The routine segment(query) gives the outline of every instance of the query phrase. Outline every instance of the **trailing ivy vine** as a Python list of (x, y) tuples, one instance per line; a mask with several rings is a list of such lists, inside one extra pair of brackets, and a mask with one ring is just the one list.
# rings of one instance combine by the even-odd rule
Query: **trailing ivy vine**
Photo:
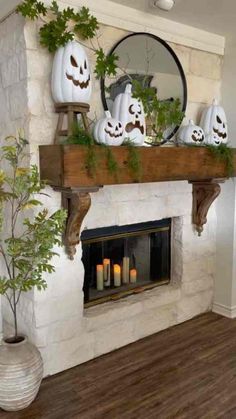
[(226, 167), (227, 174), (230, 178), (233, 175), (234, 171), (234, 156), (233, 149), (226, 144), (221, 143), (219, 146), (210, 145), (206, 145), (206, 148), (212, 153), (214, 157), (220, 161), (224, 162)]

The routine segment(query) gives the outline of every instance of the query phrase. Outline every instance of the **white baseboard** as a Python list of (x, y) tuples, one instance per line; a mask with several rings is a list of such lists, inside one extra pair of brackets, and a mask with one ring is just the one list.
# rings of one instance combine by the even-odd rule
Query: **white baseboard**
[(213, 303), (213, 307), (212, 310), (213, 312), (221, 315), (225, 317), (233, 319), (236, 318), (236, 306), (229, 307), (225, 305), (218, 303)]

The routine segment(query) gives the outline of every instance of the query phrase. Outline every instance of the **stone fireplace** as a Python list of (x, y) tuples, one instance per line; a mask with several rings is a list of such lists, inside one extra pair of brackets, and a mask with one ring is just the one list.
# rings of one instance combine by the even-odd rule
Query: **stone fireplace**
[[(85, 271), (82, 259), (82, 244), (78, 245), (74, 261), (69, 260), (63, 248), (56, 249), (60, 257), (55, 257), (53, 262), (57, 271), (48, 278), (48, 289), (42, 293), (35, 290), (23, 296), (19, 308), (19, 327), (39, 348), (43, 356), (45, 375), (53, 374), (111, 351), (191, 318), (210, 309), (213, 301), (214, 274), (216, 247), (216, 221), (215, 204), (211, 208), (208, 215), (208, 223), (201, 237), (194, 231), (191, 218), (192, 202), (192, 186), (185, 181), (107, 186), (92, 194), (92, 205), (82, 225), (82, 238), (86, 231), (114, 226), (118, 227), (171, 219), (171, 269), (168, 281), (160, 287), (153, 287), (120, 299), (110, 301), (91, 307), (84, 307), (84, 281)], [(56, 117), (50, 91), (50, 72), (53, 58), (39, 45), (37, 34), (37, 23), (25, 21), (14, 14), (1, 23), (1, 38), (5, 48), (0, 57), (1, 67), (1, 77), (0, 122), (2, 137), (11, 133), (18, 127), (24, 127), (30, 142), (30, 150), (32, 154), (32, 162), (38, 162), (38, 145), (52, 143), (56, 125)], [(212, 44), (202, 51), (203, 39), (214, 39), (197, 30), (196, 35), (200, 39), (194, 43), (191, 35), (184, 37), (171, 35), (166, 37), (181, 61), (187, 77), (189, 94), (188, 99), (187, 117), (197, 118), (204, 103), (210, 103), (214, 96), (220, 96), (221, 76), (221, 47), (216, 47), (220, 42), (217, 36)], [(120, 38), (130, 30), (147, 30), (154, 31), (154, 26), (149, 28), (141, 22), (120, 28), (108, 26), (108, 20), (101, 30), (107, 51)], [(52, 212), (61, 207), (61, 194), (48, 187), (47, 192), (50, 197), (44, 197), (44, 203)], [(96, 115), (101, 116), (101, 105), (98, 100), (100, 85), (94, 80), (93, 102), (91, 106)], [(10, 322), (11, 314), (2, 298), (3, 327), (5, 331), (11, 328)], [(13, 26), (18, 36), (12, 34)]]

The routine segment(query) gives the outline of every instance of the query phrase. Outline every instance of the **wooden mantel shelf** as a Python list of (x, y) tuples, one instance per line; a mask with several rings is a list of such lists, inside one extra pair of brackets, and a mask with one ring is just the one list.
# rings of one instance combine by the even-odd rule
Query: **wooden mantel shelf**
[[(129, 152), (127, 147), (112, 147), (112, 151), (120, 168), (119, 174), (116, 178), (108, 172), (104, 149), (99, 146), (94, 146), (98, 157), (98, 163), (99, 167), (94, 177), (89, 176), (85, 165), (87, 152), (88, 148), (86, 146), (74, 145), (46, 145), (40, 147), (40, 166), (42, 179), (47, 179), (50, 185), (63, 188), (70, 188), (91, 187), (118, 184), (127, 184), (134, 183), (139, 181), (143, 183), (153, 182), (185, 180), (196, 181), (211, 179), (227, 178), (228, 177), (224, 162), (217, 160), (209, 150), (201, 147), (197, 148), (181, 147), (145, 147), (139, 148), (142, 165), (142, 177), (140, 180), (136, 179), (129, 170), (128, 165)], [(236, 175), (236, 149), (234, 151), (234, 175)]]
[[(96, 173), (93, 177), (89, 176), (86, 161), (88, 150), (87, 146), (73, 145), (46, 145), (40, 147), (40, 167), (41, 179), (46, 181), (54, 188), (62, 192), (62, 199), (63, 205), (68, 211), (68, 219), (64, 241), (69, 257), (73, 260), (76, 245), (80, 239), (80, 230), (82, 222), (90, 207), (91, 202), (90, 193), (96, 191), (101, 187), (105, 185), (141, 183), (186, 180), (193, 184), (193, 202), (192, 219), (200, 236), (207, 219), (207, 213), (212, 203), (220, 193), (220, 185), (228, 176), (225, 163), (216, 159), (208, 149), (201, 147), (197, 148), (181, 147), (138, 147), (142, 168), (142, 178), (137, 180), (128, 167), (129, 147), (112, 147), (112, 151), (119, 167), (118, 177), (108, 172), (106, 154), (104, 148), (99, 146), (94, 146), (97, 157), (98, 165)], [(234, 149), (234, 167), (233, 176), (236, 176), (236, 149)]]

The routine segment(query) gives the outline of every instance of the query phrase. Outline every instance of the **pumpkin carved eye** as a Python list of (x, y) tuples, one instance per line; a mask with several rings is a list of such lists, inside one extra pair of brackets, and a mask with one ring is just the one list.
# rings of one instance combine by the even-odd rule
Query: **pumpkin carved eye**
[(108, 121), (108, 125), (111, 129), (112, 128), (112, 124), (109, 122)]
[(86, 71), (87, 67), (87, 63), (85, 59), (84, 64), (84, 68)]
[(133, 105), (131, 104), (129, 107), (129, 112), (130, 114), (134, 114), (135, 113), (132, 109)]
[(74, 67), (78, 67), (78, 65), (74, 57), (71, 55), (70, 57), (71, 65)]
[(222, 121), (218, 115), (216, 117), (217, 122), (220, 124), (222, 123)]

